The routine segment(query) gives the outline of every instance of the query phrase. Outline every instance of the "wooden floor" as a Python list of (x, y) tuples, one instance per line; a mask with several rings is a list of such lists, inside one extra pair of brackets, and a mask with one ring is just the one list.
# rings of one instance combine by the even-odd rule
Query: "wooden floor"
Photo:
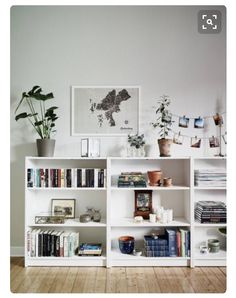
[(226, 267), (198, 267), (193, 269), (182, 267), (114, 267), (109, 269), (98, 267), (32, 267), (24, 268), (23, 263), (24, 259), (15, 257), (11, 259), (11, 291), (15, 293), (179, 293), (223, 293), (226, 289)]

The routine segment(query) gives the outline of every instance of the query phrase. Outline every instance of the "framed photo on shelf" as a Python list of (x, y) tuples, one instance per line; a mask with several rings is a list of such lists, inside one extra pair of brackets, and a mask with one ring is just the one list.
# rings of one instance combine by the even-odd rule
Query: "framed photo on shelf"
[(71, 219), (75, 218), (75, 199), (52, 199), (51, 204), (52, 215), (64, 215), (66, 219)]
[(71, 135), (74, 136), (99, 136), (112, 136), (134, 134), (138, 133), (139, 127), (139, 107), (140, 87), (136, 86), (72, 86), (71, 95)]
[(152, 213), (152, 190), (135, 190), (135, 207), (134, 216), (141, 216), (145, 219), (149, 219), (149, 214)]

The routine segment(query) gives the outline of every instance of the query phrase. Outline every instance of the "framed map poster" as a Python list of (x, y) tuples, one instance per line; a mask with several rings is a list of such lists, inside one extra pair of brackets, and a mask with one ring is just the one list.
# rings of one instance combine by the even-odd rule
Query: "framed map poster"
[(139, 127), (139, 105), (140, 87), (134, 86), (114, 86), (72, 86), (71, 130), (72, 136), (85, 135), (87, 136), (92, 135), (108, 136), (134, 134), (138, 133)]

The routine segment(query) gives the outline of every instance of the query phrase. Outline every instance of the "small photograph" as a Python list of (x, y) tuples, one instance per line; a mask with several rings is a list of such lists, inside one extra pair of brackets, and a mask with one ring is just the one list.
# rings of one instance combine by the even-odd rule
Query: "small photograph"
[(180, 131), (179, 133), (175, 133), (173, 139), (173, 143), (178, 145), (182, 145), (183, 143), (183, 139), (184, 139), (182, 135), (180, 135)]
[(210, 148), (215, 148), (219, 147), (219, 139), (217, 137), (211, 136), (213, 137), (209, 138), (209, 144)]
[(201, 144), (201, 139), (196, 137), (192, 138), (191, 139), (191, 147), (194, 148), (200, 148)]
[(194, 120), (194, 128), (204, 128), (204, 119), (200, 117), (196, 118)]
[(222, 135), (223, 140), (226, 146), (227, 144), (227, 133), (225, 131), (225, 135)]
[(179, 117), (179, 127), (186, 128), (188, 128), (189, 122), (189, 118), (186, 118), (184, 115), (183, 117)]
[(64, 215), (66, 219), (67, 218), (75, 218), (75, 199), (52, 199), (52, 214), (55, 215)]
[(223, 123), (223, 119), (222, 115), (221, 115), (218, 113), (216, 113), (213, 117), (214, 121), (216, 126), (224, 124)]

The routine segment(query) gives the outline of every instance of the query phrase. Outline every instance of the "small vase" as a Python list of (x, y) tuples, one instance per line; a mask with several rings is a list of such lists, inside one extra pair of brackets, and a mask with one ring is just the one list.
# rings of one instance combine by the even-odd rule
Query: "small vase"
[(93, 221), (96, 222), (100, 222), (101, 220), (101, 213), (99, 209), (95, 209), (93, 215)]
[(94, 218), (94, 208), (92, 207), (87, 207), (86, 210), (87, 208), (86, 214), (89, 214), (91, 218), (92, 221)]
[(145, 153), (144, 146), (143, 146), (139, 148), (137, 148), (133, 146), (129, 146), (127, 149), (127, 153), (128, 157), (144, 157), (145, 155)]

